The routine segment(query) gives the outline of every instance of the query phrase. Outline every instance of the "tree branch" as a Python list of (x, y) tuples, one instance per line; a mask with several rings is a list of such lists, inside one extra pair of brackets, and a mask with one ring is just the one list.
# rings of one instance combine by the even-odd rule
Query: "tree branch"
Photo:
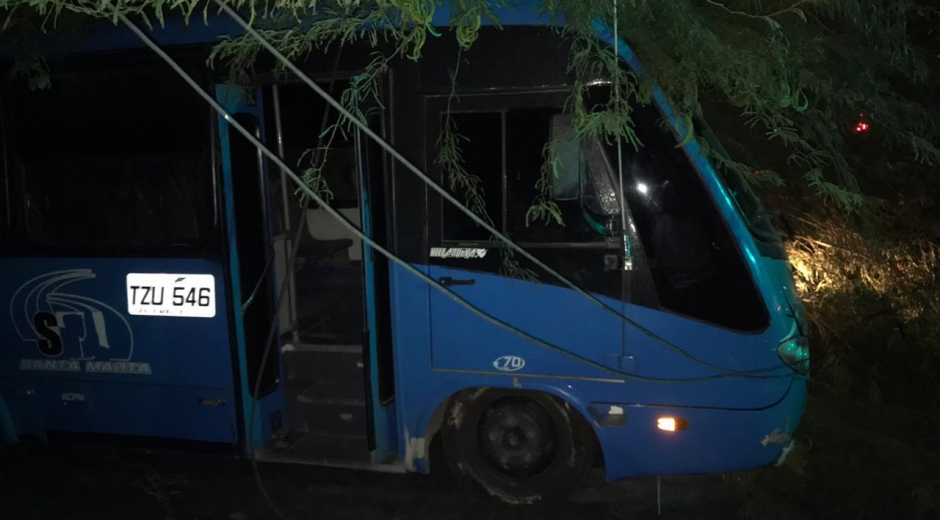
[(730, 14), (765, 21), (769, 23), (775, 28), (779, 28), (779, 24), (774, 18), (787, 14), (795, 14), (806, 22), (806, 16), (800, 6), (815, 1), (813, 0), (799, 0), (790, 6), (771, 13), (763, 14), (754, 14), (739, 10), (732, 9), (726, 5), (715, 0), (706, 0), (707, 3), (724, 10)]

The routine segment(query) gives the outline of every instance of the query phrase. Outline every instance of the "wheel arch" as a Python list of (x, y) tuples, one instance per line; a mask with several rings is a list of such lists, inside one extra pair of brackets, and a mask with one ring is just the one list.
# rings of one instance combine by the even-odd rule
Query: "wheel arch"
[(604, 463), (605, 459), (604, 449), (596, 422), (592, 420), (588, 408), (589, 402), (578, 393), (549, 383), (532, 381), (521, 385), (519, 378), (508, 381), (494, 381), (484, 385), (472, 385), (464, 383), (450, 384), (427, 400), (411, 431), (424, 433), (422, 437), (411, 437), (406, 429), (405, 436), (405, 466), (410, 470), (425, 473), (430, 472), (432, 460), (430, 456), (432, 443), (440, 434), (448, 409), (455, 398), (463, 393), (496, 389), (523, 392), (541, 392), (559, 400), (579, 416), (589, 428), (595, 443), (595, 449), (599, 462)]

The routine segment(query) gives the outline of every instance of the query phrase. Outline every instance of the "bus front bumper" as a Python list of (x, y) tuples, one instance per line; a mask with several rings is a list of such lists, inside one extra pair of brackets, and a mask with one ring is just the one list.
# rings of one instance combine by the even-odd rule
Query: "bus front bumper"
[(623, 427), (595, 428), (602, 447), (608, 481), (651, 475), (724, 473), (782, 464), (794, 446), (793, 435), (802, 417), (806, 400), (806, 380), (795, 377), (786, 395), (779, 401), (765, 408), (754, 410), (743, 410), (712, 408), (687, 408), (671, 406), (625, 406), (627, 418)]

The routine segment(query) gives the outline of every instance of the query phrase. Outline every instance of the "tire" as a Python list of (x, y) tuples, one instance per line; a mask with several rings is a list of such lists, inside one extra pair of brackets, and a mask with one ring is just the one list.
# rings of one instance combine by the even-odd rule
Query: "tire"
[(451, 470), (458, 482), (482, 498), (496, 499), (513, 505), (530, 505), (563, 499), (580, 486), (593, 464), (595, 445), (593, 431), (580, 414), (558, 399), (540, 392), (510, 391), (495, 389), (479, 389), (460, 393), (451, 402), (442, 427), (444, 450)]

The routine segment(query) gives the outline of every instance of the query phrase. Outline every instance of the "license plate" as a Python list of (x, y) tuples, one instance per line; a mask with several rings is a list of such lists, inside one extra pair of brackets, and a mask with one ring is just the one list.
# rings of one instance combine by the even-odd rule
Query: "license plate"
[(132, 315), (182, 317), (211, 318), (216, 315), (215, 281), (212, 274), (178, 274), (128, 273), (127, 280), (128, 313)]

